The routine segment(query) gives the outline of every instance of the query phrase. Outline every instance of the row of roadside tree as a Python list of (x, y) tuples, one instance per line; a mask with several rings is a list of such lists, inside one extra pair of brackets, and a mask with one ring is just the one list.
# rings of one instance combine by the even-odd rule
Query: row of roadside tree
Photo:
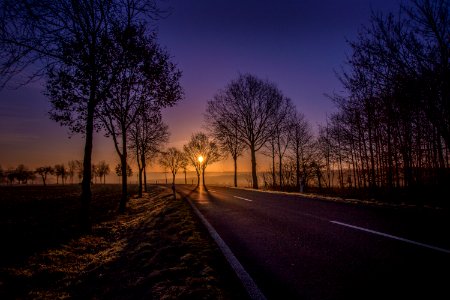
[[(93, 137), (94, 131), (103, 131), (112, 141), (121, 162), (122, 184), (122, 196), (120, 200), (119, 211), (125, 212), (128, 194), (126, 178), (129, 141), (136, 141), (136, 156), (141, 159), (141, 168), (146, 155), (146, 149), (139, 147), (147, 134), (158, 133), (157, 129), (148, 130), (159, 117), (161, 108), (175, 105), (184, 95), (179, 82), (181, 73), (171, 61), (168, 52), (158, 45), (154, 21), (167, 14), (158, 7), (156, 0), (105, 1), (101, 0), (87, 1), (49, 1), (1, 0), (0, 5), (0, 47), (1, 53), (0, 76), (2, 87), (16, 77), (18, 73), (30, 75), (22, 83), (26, 83), (38, 77), (43, 79), (45, 83), (44, 94), (49, 98), (51, 105), (50, 117), (63, 126), (68, 127), (71, 132), (83, 134), (85, 141), (84, 148), (81, 202), (81, 227), (88, 232), (91, 228), (89, 210), (92, 195), (91, 190)], [(144, 142), (149, 148), (148, 142)], [(30, 72), (19, 72), (25, 70)]]
[(368, 26), (361, 28), (358, 37), (349, 43), (352, 51), (338, 75), (345, 89), (344, 93), (329, 95), (330, 99), (336, 103), (337, 112), (331, 114), (324, 125), (319, 126), (318, 134), (314, 135), (309, 124), (293, 104), (273, 83), (250, 74), (242, 74), (223, 88), (207, 103), (206, 124), (212, 135), (231, 156), (237, 170), (237, 158), (247, 150), (251, 158), (253, 188), (258, 188), (257, 157), (256, 152), (260, 152), (271, 158), (271, 165), (262, 176), (262, 182), (267, 186), (279, 189), (294, 188), (301, 191), (311, 183), (321, 186), (368, 190), (372, 195), (379, 191), (408, 190), (444, 190), (450, 178), (450, 50), (450, 2), (441, 0), (416, 0), (402, 5), (397, 13), (382, 14), (374, 12)]

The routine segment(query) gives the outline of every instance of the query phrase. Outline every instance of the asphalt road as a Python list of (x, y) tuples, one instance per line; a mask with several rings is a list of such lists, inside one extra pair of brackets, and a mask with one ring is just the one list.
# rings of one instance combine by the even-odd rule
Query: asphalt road
[(177, 191), (190, 199), (223, 239), (268, 299), (450, 299), (450, 218), (439, 212), (408, 209), (381, 208), (311, 199), (293, 195), (266, 193), (247, 190), (213, 186), (196, 190), (194, 186), (179, 185)]

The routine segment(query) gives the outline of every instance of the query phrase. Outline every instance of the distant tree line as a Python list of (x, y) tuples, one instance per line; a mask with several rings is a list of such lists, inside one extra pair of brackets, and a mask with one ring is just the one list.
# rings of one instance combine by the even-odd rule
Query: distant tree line
[(30, 181), (34, 181), (36, 178), (35, 172), (32, 171), (24, 165), (20, 164), (15, 168), (9, 168), (5, 171), (0, 165), (0, 183), (3, 183), (12, 184), (16, 182), (20, 184), (26, 184)]
[[(61, 183), (62, 185), (67, 184), (69, 179), (70, 184), (81, 184), (83, 173), (83, 164), (81, 160), (70, 160), (67, 165), (63, 164), (57, 164), (53, 166), (48, 165), (39, 167), (33, 170), (22, 164), (19, 165), (15, 168), (9, 168), (5, 171), (0, 165), (0, 183), (6, 183), (11, 185), (15, 183), (22, 184), (28, 184), (30, 180), (33, 184), (37, 178), (40, 178), (44, 187), (48, 182), (49, 176), (54, 176), (57, 184)], [(100, 183), (106, 184), (106, 176), (110, 174), (110, 167), (105, 161), (101, 161), (96, 164), (92, 164), (92, 169), (93, 179), (91, 184), (97, 183), (97, 177)], [(79, 179), (76, 183), (74, 179), (75, 175)]]

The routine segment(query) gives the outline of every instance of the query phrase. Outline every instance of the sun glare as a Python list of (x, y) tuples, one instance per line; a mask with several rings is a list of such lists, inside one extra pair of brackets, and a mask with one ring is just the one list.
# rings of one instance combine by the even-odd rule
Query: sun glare
[(199, 163), (202, 163), (204, 159), (203, 160), (203, 156), (200, 155), (198, 158)]

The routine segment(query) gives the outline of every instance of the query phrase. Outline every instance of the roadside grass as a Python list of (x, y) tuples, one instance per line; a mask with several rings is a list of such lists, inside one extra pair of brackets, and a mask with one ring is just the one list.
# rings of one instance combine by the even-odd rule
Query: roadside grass
[(149, 193), (142, 198), (130, 198), (126, 214), (118, 214), (117, 209), (120, 196), (120, 186), (109, 185), (105, 186), (94, 186), (92, 207), (93, 229), (91, 234), (83, 235), (78, 233), (77, 216), (79, 205), (79, 186), (19, 187), (0, 187), (0, 232), (2, 239), (0, 266), (0, 299), (54, 299), (58, 298), (91, 299), (247, 299), (245, 292), (220, 252), (192, 211), (188, 203), (173, 199), (171, 190), (158, 186), (150, 186)]

